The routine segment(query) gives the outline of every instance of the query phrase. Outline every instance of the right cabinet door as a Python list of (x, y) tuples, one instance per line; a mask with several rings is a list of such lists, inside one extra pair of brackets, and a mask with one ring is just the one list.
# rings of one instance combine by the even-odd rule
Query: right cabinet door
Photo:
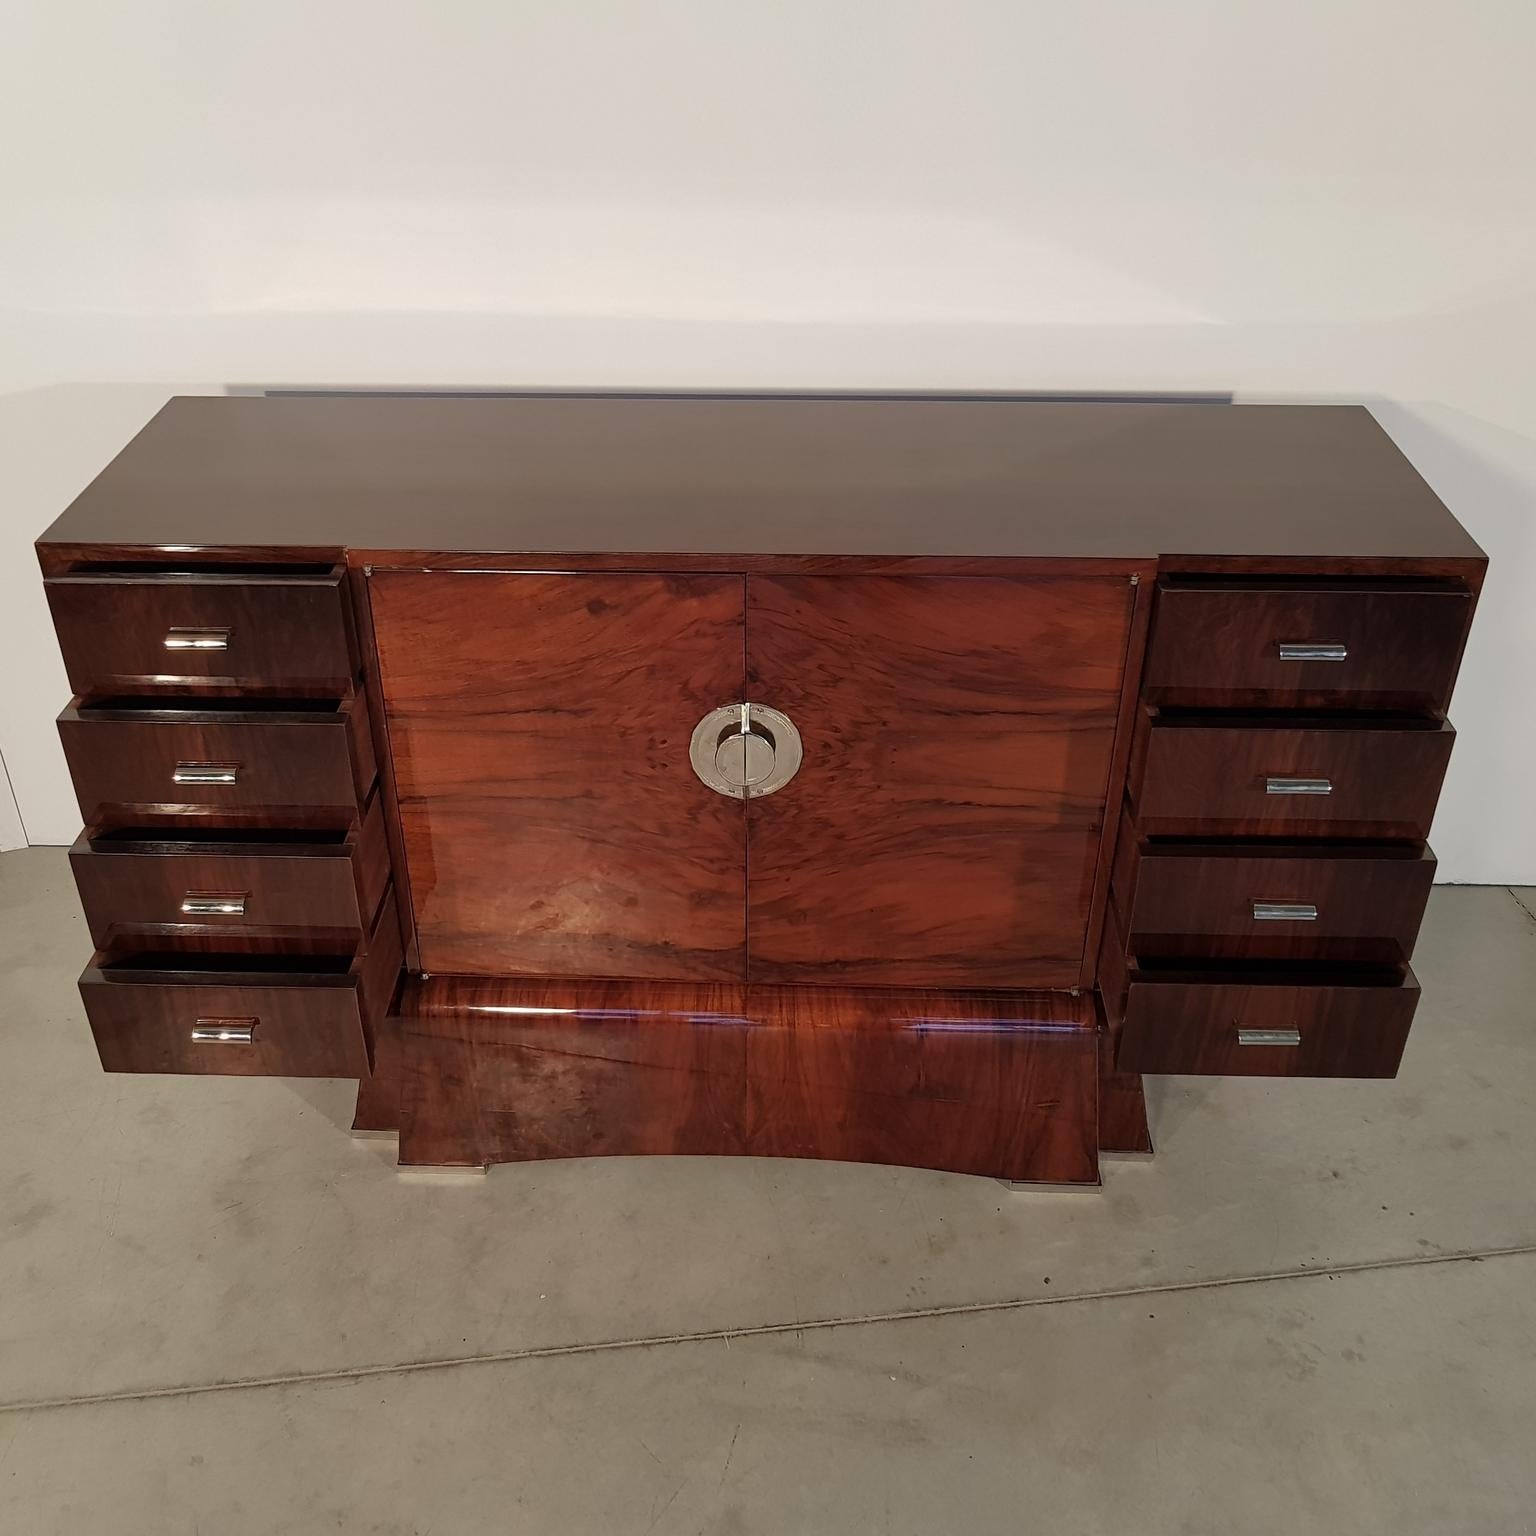
[(802, 735), (801, 771), (783, 790), (748, 803), (748, 948), (752, 980), (1016, 987), (1075, 987), (1083, 959), (1134, 597), (1127, 575), (1098, 576), (749, 578), (747, 633), (749, 697), (789, 714)]

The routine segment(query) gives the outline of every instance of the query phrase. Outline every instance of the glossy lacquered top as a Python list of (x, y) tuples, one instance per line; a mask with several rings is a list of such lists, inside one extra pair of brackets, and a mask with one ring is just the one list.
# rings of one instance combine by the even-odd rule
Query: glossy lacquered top
[(1363, 407), (1073, 403), (944, 398), (514, 396), (510, 397), (189, 397), (173, 399), (42, 537), (41, 554), (110, 545), (311, 553), (429, 551), (486, 555), (635, 555), (832, 557), (1097, 558), (1202, 557), (1481, 561), (1481, 552)]

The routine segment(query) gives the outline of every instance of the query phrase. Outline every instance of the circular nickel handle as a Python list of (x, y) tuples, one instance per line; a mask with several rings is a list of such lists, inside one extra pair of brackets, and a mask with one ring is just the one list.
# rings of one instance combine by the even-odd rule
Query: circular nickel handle
[(762, 797), (778, 791), (794, 777), (802, 762), (802, 743), (798, 731), (786, 714), (764, 705), (745, 702), (713, 709), (700, 720), (693, 733), (690, 745), (690, 762), (699, 780), (721, 795), (744, 799)]

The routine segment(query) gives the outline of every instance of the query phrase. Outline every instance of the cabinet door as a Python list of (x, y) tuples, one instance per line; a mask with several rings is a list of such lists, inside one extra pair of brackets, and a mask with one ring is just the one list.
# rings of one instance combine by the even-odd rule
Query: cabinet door
[(1134, 594), (1124, 574), (1087, 577), (951, 578), (861, 577), (750, 578), (748, 598), (749, 697), (787, 713), (802, 734), (804, 757), (798, 776), (776, 794), (749, 803), (749, 943), (753, 980), (866, 982), (871, 984), (1063, 987), (1076, 986), (1083, 957)]
[(422, 967), (429, 972), (741, 981), (745, 964), (743, 805), (708, 791), (689, 767), (689, 735), (707, 710), (742, 698), (744, 585), (741, 577), (597, 574), (375, 572), (370, 581), (371, 605)]

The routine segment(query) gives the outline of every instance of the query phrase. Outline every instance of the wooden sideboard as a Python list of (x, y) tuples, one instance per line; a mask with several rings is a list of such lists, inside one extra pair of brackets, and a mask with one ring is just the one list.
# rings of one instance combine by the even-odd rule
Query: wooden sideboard
[(179, 398), (169, 403), (38, 542), (39, 556), (72, 690), (59, 726), (85, 824), (71, 857), (96, 952), (80, 983), (86, 1012), (108, 1071), (355, 1076), (358, 1130), (399, 1131), (401, 1164), (448, 1166), (601, 1154), (721, 1153), (867, 1160), (1070, 1185), (1097, 1183), (1100, 1151), (1151, 1151), (1141, 1073), (1392, 1077), (1419, 999), (1410, 961), (1435, 865), (1426, 840), (1454, 737), (1446, 713), (1487, 560), (1363, 408), (1060, 403), (954, 398), (543, 396), (489, 398)]

